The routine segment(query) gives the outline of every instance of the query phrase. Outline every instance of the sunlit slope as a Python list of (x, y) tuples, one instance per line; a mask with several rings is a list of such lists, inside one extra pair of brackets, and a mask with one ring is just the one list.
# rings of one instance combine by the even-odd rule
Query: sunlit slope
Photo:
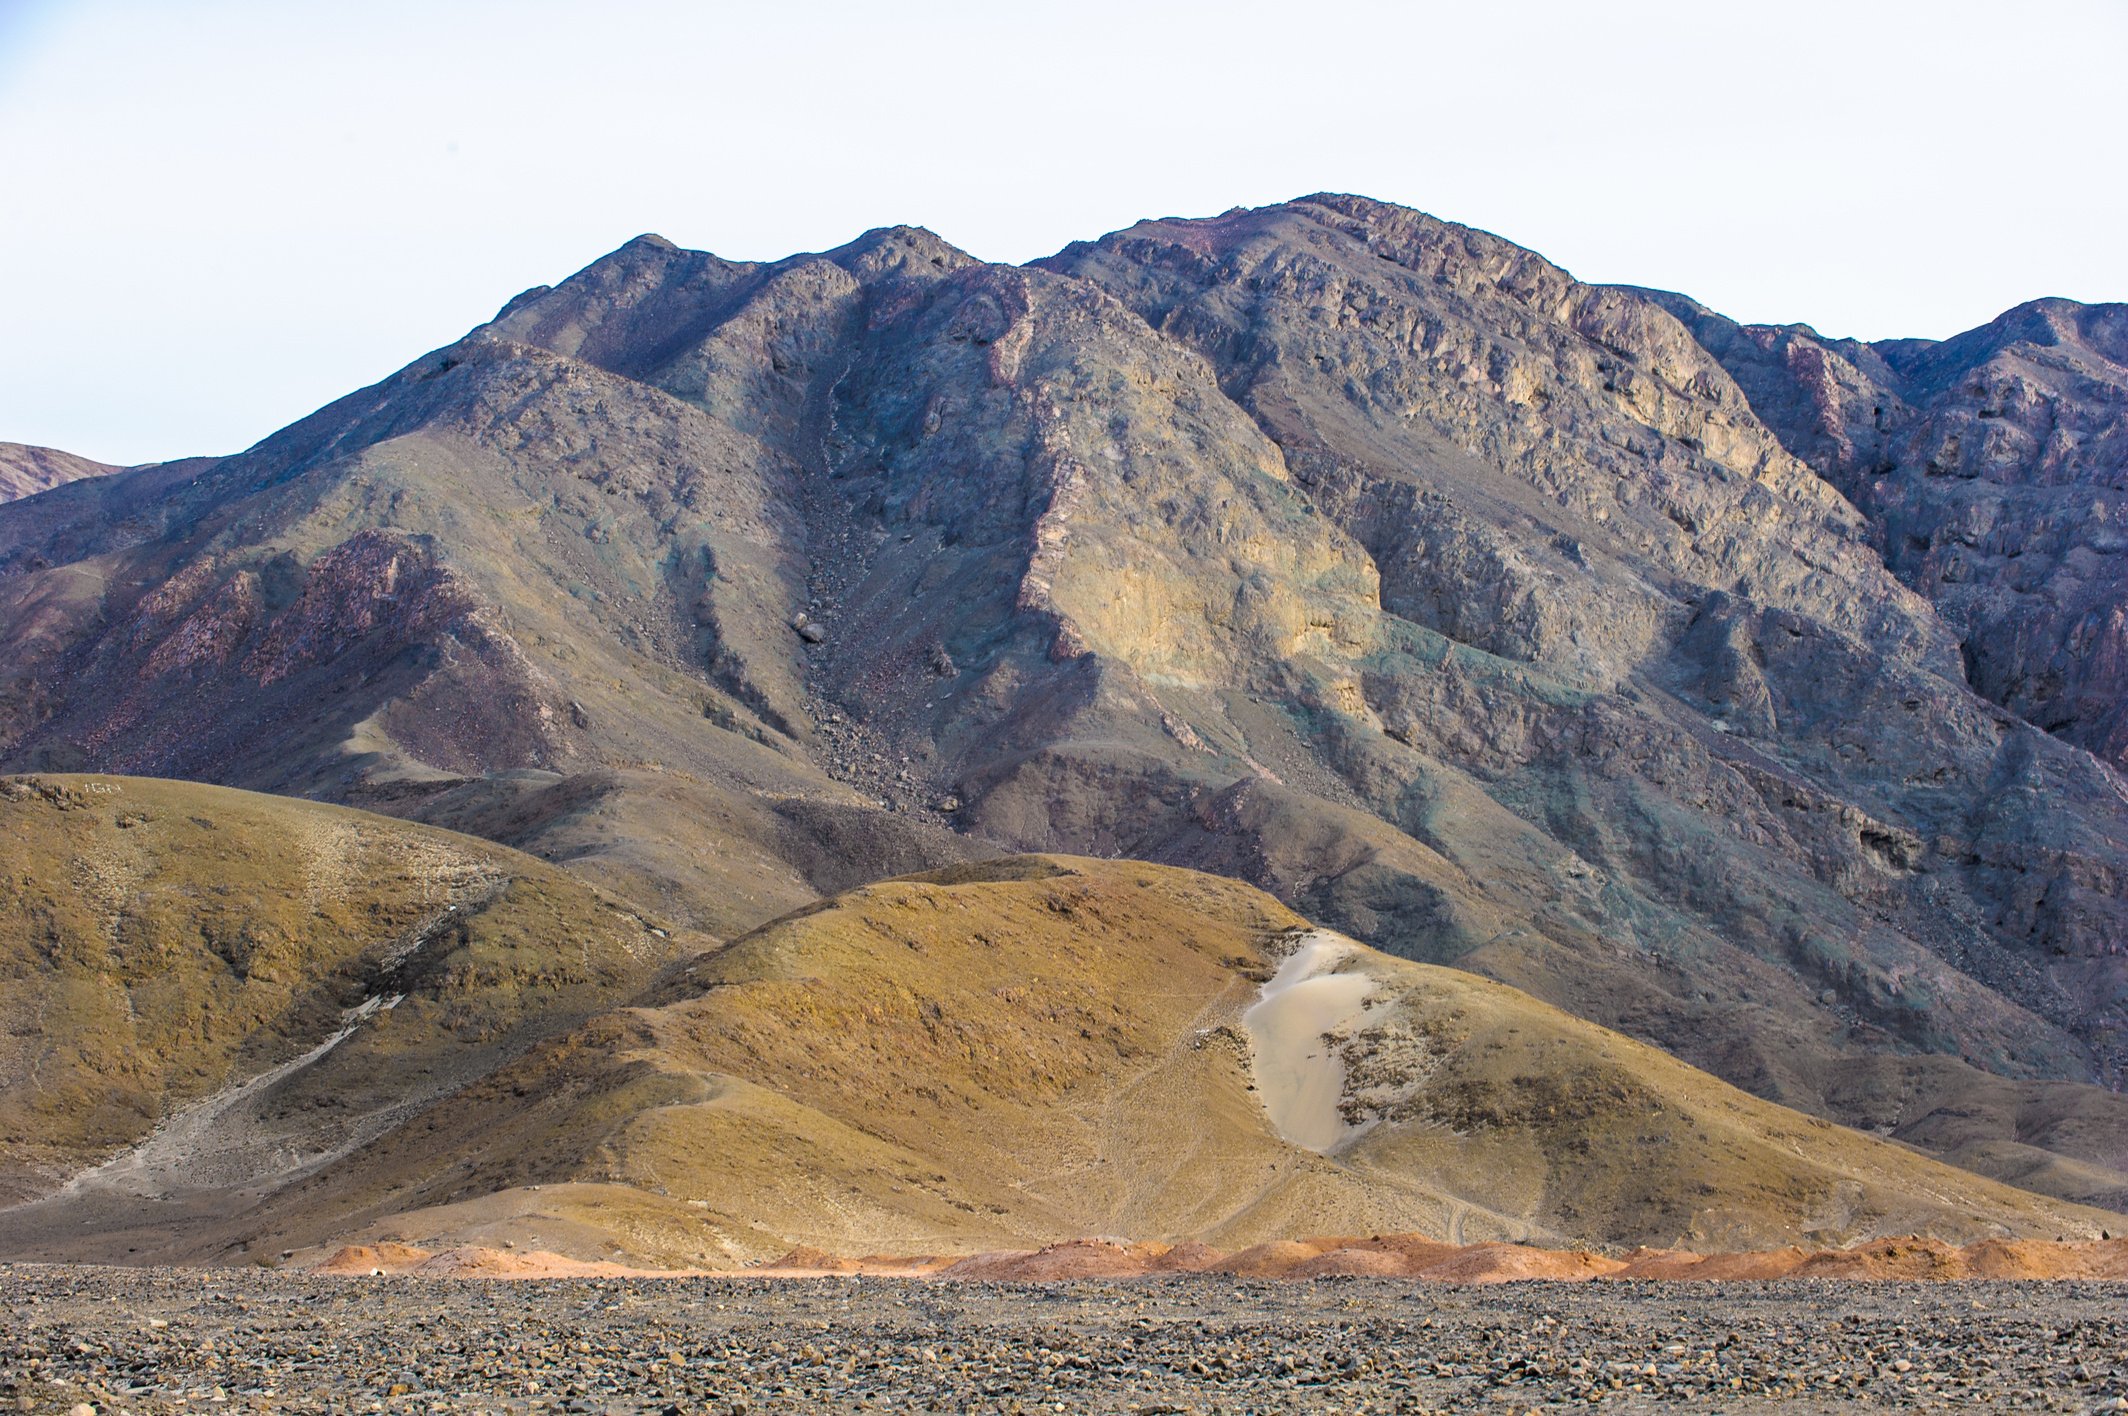
[[(1754, 1098), (1652, 1049), (1467, 973), (1395, 959), (1316, 931), (1264, 894), (1230, 880), (1134, 862), (1024, 856), (868, 886), (789, 917), (671, 971), (639, 1001), (554, 1040), (367, 1149), (259, 1219), (272, 1242), (299, 1245), (355, 1232), (441, 1242), (514, 1236), (581, 1253), (677, 1264), (760, 1258), (799, 1242), (842, 1253), (959, 1251), (1093, 1234), (1242, 1244), (1305, 1233), (1420, 1231), (1464, 1242), (1507, 1236), (1621, 1245), (1719, 1246), (1836, 1243), (1883, 1233), (2095, 1235), (2114, 1218), (2001, 1185)], [(1264, 1037), (1245, 1015), (1294, 948), (1328, 940), (1330, 968), (1371, 978), (1364, 1008), (1326, 1044), (1343, 1069), (1335, 1101), (1345, 1133), (1322, 1154), (1281, 1137), (1255, 1087)]]
[[(679, 945), (671, 931), (552, 867), (492, 843), (345, 809), (196, 784), (118, 777), (45, 776), (0, 779), (0, 1201), (37, 1195), (172, 1123), (150, 1149), (122, 1160), (105, 1178), (132, 1194), (271, 1184), (377, 1131), (532, 1042), (625, 998)], [(334, 1041), (286, 1077), (258, 1080)]]
[(1329, 193), (1251, 211), (1143, 223), (1026, 267), (987, 265), (912, 227), (769, 263), (733, 262), (646, 236), (235, 456), (111, 471), (0, 506), (0, 768), (170, 775), (341, 802), (490, 837), (724, 938), (858, 883), (1003, 849), (1145, 859), (1233, 875), (1388, 953), (1485, 975), (1679, 1056), (1762, 1097), (2081, 1199), (2128, 1185), (2127, 802), (2105, 764), (2121, 636), (2108, 480), (2119, 468), (2119, 311), (2052, 302), (1937, 348), (1869, 348), (1730, 326), (1665, 297), (1585, 285), (1530, 250), (1416, 211)]

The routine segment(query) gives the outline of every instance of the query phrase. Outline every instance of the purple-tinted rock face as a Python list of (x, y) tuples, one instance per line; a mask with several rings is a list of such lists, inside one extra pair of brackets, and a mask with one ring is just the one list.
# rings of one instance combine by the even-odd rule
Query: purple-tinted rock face
[(1677, 313), (1739, 381), (1760, 416), (1788, 447), (1848, 495), (1876, 524), (1885, 561), (1902, 581), (1929, 598), (1960, 637), (1970, 683), (1981, 694), (2121, 768), (2128, 768), (2128, 307), (2041, 299), (1949, 341), (1825, 341), (1806, 327), (1741, 327), (1674, 297), (1657, 297)]
[[(840, 250), (757, 266), (640, 238), (470, 335), (231, 459), (136, 470), (0, 509), (0, 765), (180, 775), (383, 806), (575, 858), (613, 859), (608, 810), (649, 831), (748, 832), (746, 862), (854, 884), (838, 861), (900, 862), (861, 843), (923, 823), (1016, 847), (1149, 857), (1239, 875), (1380, 948), (1494, 975), (1784, 1102), (1919, 1142), (1966, 1164), (2090, 1197), (2128, 1160), (2128, 952), (2128, 803), (2115, 770), (2122, 750), (2120, 313), (2045, 301), (1944, 345), (1856, 346), (1732, 325), (1675, 297), (1589, 286), (1499, 238), (1358, 198), (1327, 196), (1200, 221), (1152, 221), (1023, 268), (982, 265), (920, 230), (877, 231)], [(737, 865), (706, 904), (691, 865), (658, 875), (699, 917), (737, 923), (790, 897), (746, 892)], [(567, 841), (524, 801), (571, 799)]]

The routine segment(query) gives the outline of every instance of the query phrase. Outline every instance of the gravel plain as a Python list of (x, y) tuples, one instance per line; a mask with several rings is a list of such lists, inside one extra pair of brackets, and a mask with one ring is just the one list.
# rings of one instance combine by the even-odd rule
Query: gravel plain
[(1205, 1413), (1486, 1411), (2128, 1411), (2128, 1284), (2003, 1282), (1523, 1283), (1467, 1287), (1394, 1280), (1239, 1281), (1205, 1276), (1015, 1285), (867, 1278), (769, 1281), (719, 1278), (508, 1281), (340, 1278), (264, 1270), (119, 1269), (0, 1265), (0, 1409), (69, 1413), (204, 1411), (700, 1413), (855, 1411)]

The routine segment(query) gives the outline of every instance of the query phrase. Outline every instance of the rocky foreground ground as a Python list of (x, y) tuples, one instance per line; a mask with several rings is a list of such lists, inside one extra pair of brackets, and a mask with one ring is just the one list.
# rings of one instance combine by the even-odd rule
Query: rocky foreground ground
[(749, 1413), (848, 1410), (1182, 1412), (1683, 1411), (1977, 1410), (2086, 1412), (2128, 1410), (2128, 1285), (2089, 1283), (1520, 1283), (1473, 1289), (1364, 1278), (1278, 1283), (1194, 1275), (1149, 1280), (1018, 1285), (900, 1280), (582, 1279), (516, 1283), (327, 1277), (274, 1271), (135, 1270), (18, 1266), (0, 1269), (0, 1401), (22, 1411), (485, 1411)]

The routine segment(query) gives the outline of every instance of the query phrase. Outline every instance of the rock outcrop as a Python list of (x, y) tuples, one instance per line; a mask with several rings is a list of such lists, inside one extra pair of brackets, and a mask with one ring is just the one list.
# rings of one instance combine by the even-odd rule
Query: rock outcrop
[(1970, 681), (1986, 698), (2128, 770), (2128, 306), (2036, 300), (1949, 341), (1826, 340), (1808, 327), (1741, 327), (1680, 297), (1656, 294), (1732, 372), (1764, 423), (1872, 518), (1886, 563), (1904, 582), (1930, 599), (1959, 634)]

